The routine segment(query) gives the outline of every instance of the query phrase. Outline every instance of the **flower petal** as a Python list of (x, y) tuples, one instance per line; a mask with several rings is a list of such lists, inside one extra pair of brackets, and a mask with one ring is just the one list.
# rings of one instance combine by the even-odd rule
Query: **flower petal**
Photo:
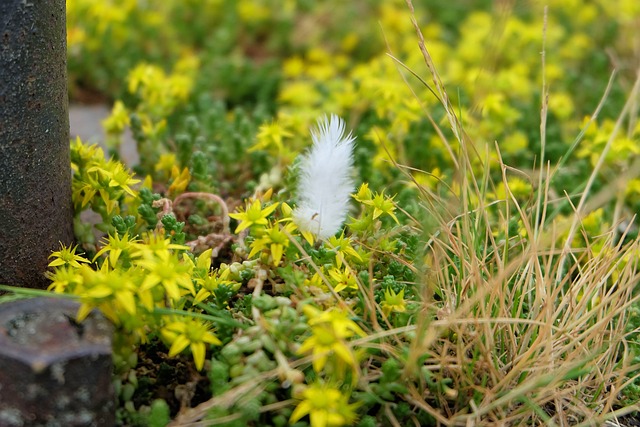
[(172, 344), (170, 348), (168, 356), (173, 357), (180, 353), (186, 348), (189, 346), (190, 342), (184, 335), (178, 335)]

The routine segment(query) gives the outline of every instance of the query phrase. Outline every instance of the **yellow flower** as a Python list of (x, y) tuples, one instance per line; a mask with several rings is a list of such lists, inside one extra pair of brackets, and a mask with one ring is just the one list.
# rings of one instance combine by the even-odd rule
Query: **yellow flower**
[(176, 155), (173, 153), (163, 153), (160, 157), (154, 168), (154, 170), (158, 172), (162, 172), (166, 176), (170, 175), (174, 166), (175, 166), (177, 162)]
[(234, 291), (237, 291), (242, 284), (229, 279), (230, 273), (230, 269), (225, 269), (220, 271), (218, 269), (205, 278), (201, 280), (200, 285), (201, 287), (198, 291), (194, 299), (193, 304), (197, 304), (213, 296), (216, 289), (221, 286), (226, 286), (230, 288)]
[(79, 171), (80, 167), (92, 162), (101, 163), (105, 162), (103, 150), (97, 144), (87, 145), (81, 141), (80, 137), (76, 137), (76, 139), (71, 143), (70, 150), (72, 164), (72, 168), (75, 172)]
[(515, 131), (505, 136), (500, 142), (500, 146), (501, 152), (511, 154), (520, 153), (528, 149), (528, 142), (527, 137), (525, 133), (520, 131)]
[(507, 188), (511, 194), (519, 201), (524, 201), (531, 197), (533, 193), (533, 188), (531, 183), (521, 178), (517, 177), (508, 177), (506, 189), (502, 181), (496, 188), (496, 193), (495, 195), (498, 200), (505, 200), (509, 198), (507, 193)]
[(327, 246), (335, 251), (336, 251), (336, 266), (341, 267), (343, 262), (348, 258), (351, 260), (355, 260), (361, 263), (363, 259), (353, 247), (350, 238), (344, 236), (343, 232), (340, 237), (332, 236), (325, 242), (325, 246)]
[(371, 200), (363, 200), (362, 203), (373, 207), (373, 218), (375, 219), (379, 217), (383, 213), (388, 215), (392, 217), (395, 222), (399, 224), (398, 220), (394, 213), (395, 209), (395, 205), (393, 201), (393, 197), (390, 198), (385, 196), (381, 193), (376, 193)]
[(333, 282), (335, 292), (340, 292), (345, 289), (358, 290), (358, 284), (356, 279), (349, 269), (345, 267), (345, 269), (333, 268), (328, 272)]
[(316, 382), (305, 389), (301, 394), (302, 398), (291, 415), (290, 419), (290, 423), (294, 423), (308, 414), (311, 427), (338, 427), (348, 425), (353, 425), (357, 418), (355, 411), (360, 404), (348, 404), (348, 397), (341, 393), (340, 390), (320, 382)]
[(323, 324), (330, 324), (337, 332), (340, 337), (351, 337), (355, 335), (362, 337), (366, 336), (366, 333), (353, 321), (349, 317), (348, 313), (345, 311), (337, 308), (333, 308), (328, 310), (322, 311), (310, 305), (305, 305), (303, 309), (304, 314), (308, 317), (308, 325), (313, 326)]
[(271, 255), (271, 260), (274, 266), (278, 266), (282, 258), (284, 251), (289, 245), (290, 241), (287, 234), (291, 234), (295, 230), (296, 226), (291, 222), (290, 222), (283, 226), (277, 223), (265, 229), (260, 235), (260, 237), (253, 241), (251, 245), (251, 250), (249, 254), (249, 259), (263, 250), (268, 249)]
[(313, 83), (309, 81), (294, 81), (290, 82), (286, 82), (283, 86), (279, 94), (278, 99), (279, 102), (293, 106), (302, 106), (306, 107), (316, 105), (322, 101), (322, 95)]
[(391, 288), (387, 288), (384, 295), (386, 299), (380, 304), (384, 314), (388, 317), (391, 312), (402, 312), (406, 311), (406, 305), (404, 299), (404, 289), (396, 294)]
[(354, 199), (358, 201), (359, 202), (364, 203), (372, 200), (373, 195), (370, 189), (369, 188), (368, 183), (363, 183), (359, 188), (356, 194), (353, 195)]
[(155, 257), (138, 261), (138, 265), (146, 269), (145, 277), (140, 288), (140, 291), (150, 290), (160, 284), (163, 286), (168, 296), (174, 301), (178, 301), (186, 289), (190, 294), (195, 295), (195, 290), (190, 276), (191, 265), (186, 263), (182, 263), (174, 256), (168, 257)]
[(266, 20), (270, 17), (271, 13), (270, 8), (265, 5), (258, 2), (237, 2), (237, 10), (242, 22), (249, 23), (257, 23), (262, 22)]
[(171, 195), (176, 195), (184, 192), (189, 184), (191, 179), (191, 176), (188, 168), (185, 167), (181, 172), (178, 167), (174, 165), (171, 172), (171, 180), (172, 182), (167, 192)]
[(635, 201), (640, 193), (640, 179), (635, 178), (637, 179), (632, 179), (627, 181), (626, 183), (626, 187), (625, 192), (626, 197), (631, 198)]
[[(83, 181), (79, 179), (72, 184), (72, 191), (73, 189), (72, 197), (75, 203), (83, 208), (89, 204), (98, 191), (100, 185), (96, 179), (90, 175), (86, 174)], [(111, 202), (103, 199), (108, 212), (114, 207), (110, 206)], [(112, 203), (117, 205), (117, 202), (113, 201)], [(107, 197), (108, 199), (108, 193), (106, 193)]]
[(246, 202), (246, 209), (237, 213), (228, 214), (230, 217), (240, 221), (240, 222), (235, 231), (237, 233), (249, 227), (256, 225), (267, 225), (268, 223), (267, 217), (278, 207), (278, 202), (263, 208), (260, 200), (254, 200), (251, 202)]
[(86, 33), (83, 28), (73, 27), (69, 27), (67, 33), (67, 44), (69, 52), (74, 52), (78, 51), (87, 38)]
[(110, 134), (114, 134), (118, 135), (122, 133), (126, 127), (130, 124), (129, 114), (127, 110), (122, 101), (119, 100), (114, 103), (111, 114), (109, 117), (102, 121), (103, 126), (106, 132)]
[(362, 337), (366, 336), (365, 332), (354, 322), (348, 318), (348, 313), (338, 309), (330, 309), (326, 311), (321, 311), (307, 304), (303, 309), (309, 320), (307, 322), (311, 328), (312, 335), (304, 341), (298, 350), (298, 354), (312, 353), (314, 357), (313, 362), (313, 367), (316, 372), (320, 372), (326, 364), (329, 356), (337, 356), (339, 360), (353, 367), (357, 366), (357, 359), (355, 354), (347, 343), (347, 339), (351, 338), (356, 335)]
[(62, 243), (60, 243), (61, 249), (52, 253), (48, 258), (56, 258), (47, 265), (50, 267), (55, 267), (64, 266), (68, 265), (74, 268), (79, 268), (81, 264), (79, 263), (89, 263), (89, 260), (80, 255), (76, 254), (77, 245), (72, 248), (65, 247)]
[(264, 150), (264, 149), (275, 148), (275, 154), (280, 153), (283, 149), (283, 139), (292, 137), (294, 135), (287, 130), (285, 130), (279, 122), (273, 122), (268, 124), (264, 124), (260, 127), (256, 138), (257, 140), (256, 144), (249, 148), (249, 151)]
[(78, 321), (83, 321), (93, 308), (99, 308), (104, 315), (116, 324), (121, 323), (122, 311), (131, 315), (136, 315), (136, 300), (135, 296), (138, 290), (138, 286), (134, 277), (129, 271), (111, 270), (106, 260), (100, 270), (96, 271), (85, 265), (80, 271), (83, 277), (82, 286), (78, 293), (82, 303), (78, 311), (77, 317)]
[(52, 290), (57, 293), (62, 293), (66, 292), (73, 293), (76, 288), (82, 284), (83, 279), (76, 268), (65, 265), (57, 267), (54, 272), (46, 272), (45, 274), (52, 282), (47, 289)]
[(185, 101), (188, 97), (191, 91), (193, 85), (193, 81), (190, 77), (182, 75), (178, 75), (174, 74), (168, 79), (167, 83), (169, 90), (170, 95), (175, 98), (174, 103), (177, 103), (177, 101)]
[(96, 172), (101, 176), (108, 180), (108, 188), (118, 189), (123, 191), (134, 197), (137, 197), (137, 193), (132, 190), (130, 186), (139, 183), (139, 179), (134, 178), (134, 173), (129, 172), (122, 163), (116, 160), (112, 159), (104, 165), (99, 166), (97, 165), (87, 169), (87, 173)]
[(321, 276), (316, 272), (311, 277), (307, 278), (304, 279), (303, 285), (305, 289), (312, 289), (312, 293), (315, 288), (320, 289), (323, 287), (323, 281)]
[(131, 239), (126, 232), (125, 235), (121, 237), (117, 234), (113, 235), (109, 235), (109, 237), (103, 241), (104, 245), (96, 254), (93, 260), (94, 262), (103, 254), (109, 252), (109, 264), (113, 267), (117, 266), (118, 261), (123, 253), (129, 256), (129, 252), (134, 249), (135, 239)]
[[(229, 279), (231, 271), (228, 267), (210, 272), (211, 264), (211, 257), (212, 249), (209, 249), (198, 256), (192, 273), (192, 277), (199, 288), (193, 302), (194, 305), (200, 303), (213, 295), (215, 291), (219, 286), (224, 285), (230, 287), (236, 292), (242, 284)], [(185, 259), (189, 259), (185, 254)]]
[(134, 178), (134, 174), (125, 169), (124, 165), (118, 161), (113, 160), (108, 163), (109, 166), (113, 161), (114, 166), (110, 167), (108, 172), (109, 180), (109, 187), (118, 187), (126, 192), (133, 197), (137, 197), (137, 194), (131, 189), (131, 185), (139, 183), (141, 180)]
[[(200, 63), (195, 56), (189, 55), (178, 62), (175, 66), (172, 74), (167, 75), (163, 69), (155, 65), (141, 63), (129, 72), (128, 79), (128, 88), (130, 93), (135, 94), (141, 99), (136, 111), (139, 115), (155, 121), (161, 118), (166, 118), (177, 106), (186, 101), (194, 85), (194, 75)], [(160, 132), (165, 125), (162, 119), (156, 128), (154, 124), (148, 125), (145, 134), (154, 135)]]
[(300, 76), (304, 73), (305, 65), (304, 61), (298, 56), (294, 56), (285, 60), (283, 64), (283, 72), (285, 76), (294, 78)]
[(211, 267), (211, 257), (213, 250), (210, 248), (201, 253), (196, 259), (196, 264), (185, 254), (184, 259), (192, 264), (194, 269), (193, 276), (196, 281), (200, 278), (205, 277), (209, 274)]
[(134, 243), (134, 250), (131, 256), (149, 259), (153, 259), (155, 257), (166, 259), (172, 256), (172, 250), (188, 250), (189, 246), (171, 243), (171, 239), (155, 233), (150, 232), (143, 235), (143, 241)]
[(167, 123), (166, 119), (162, 119), (157, 122), (151, 118), (146, 114), (141, 113), (140, 116), (142, 122), (141, 127), (142, 133), (152, 140), (156, 140), (159, 136), (163, 134), (167, 127)]
[(167, 324), (161, 331), (163, 338), (171, 344), (168, 356), (173, 357), (180, 353), (189, 347), (197, 369), (199, 370), (203, 369), (206, 352), (206, 344), (221, 345), (222, 343), (211, 330), (211, 326), (197, 319), (185, 317)]
[(158, 67), (144, 63), (138, 65), (132, 70), (129, 72), (128, 79), (128, 91), (133, 94), (137, 92), (139, 88), (144, 87), (154, 81), (158, 81), (165, 78), (164, 72)]
[(602, 207), (591, 212), (582, 219), (582, 226), (587, 236), (592, 238), (602, 233), (604, 229), (610, 227), (604, 218), (604, 211)]

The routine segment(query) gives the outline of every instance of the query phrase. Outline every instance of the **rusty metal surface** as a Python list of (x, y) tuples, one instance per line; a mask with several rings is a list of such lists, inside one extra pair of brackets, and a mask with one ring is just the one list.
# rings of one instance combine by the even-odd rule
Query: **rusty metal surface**
[(0, 304), (0, 427), (77, 426), (113, 426), (115, 422), (115, 399), (112, 383), (111, 324), (95, 311), (84, 322), (77, 324), (74, 319), (79, 305), (73, 301), (48, 298), (37, 298)]
[(0, 283), (43, 288), (48, 284), (43, 276), (49, 254), (59, 246), (59, 241), (71, 243), (73, 239), (67, 83), (66, 76), (65, 0), (34, 1), (16, 0), (1, 0), (0, 5)]

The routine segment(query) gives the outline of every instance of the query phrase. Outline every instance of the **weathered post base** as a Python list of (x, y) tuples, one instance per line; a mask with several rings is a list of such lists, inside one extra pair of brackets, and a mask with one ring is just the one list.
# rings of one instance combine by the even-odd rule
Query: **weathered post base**
[(91, 313), (87, 319), (80, 324), (73, 322), (79, 305), (69, 300), (46, 298), (37, 298), (0, 304), (0, 427), (65, 427), (106, 426), (111, 427), (115, 425), (115, 401), (112, 383), (112, 363), (111, 344), (112, 328), (108, 321), (96, 312)]

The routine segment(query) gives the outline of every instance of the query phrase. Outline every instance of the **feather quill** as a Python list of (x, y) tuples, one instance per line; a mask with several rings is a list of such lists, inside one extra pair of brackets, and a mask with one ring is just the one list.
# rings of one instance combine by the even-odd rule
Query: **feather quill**
[(350, 197), (354, 190), (354, 182), (352, 177), (353, 167), (353, 152), (355, 137), (350, 133), (345, 136), (345, 122), (335, 114), (327, 118), (326, 116), (319, 120), (317, 129), (311, 129), (313, 144), (311, 148), (301, 159), (297, 193), (298, 202), (293, 214), (294, 222), (302, 232), (309, 232), (313, 234), (320, 240), (327, 239), (339, 231), (347, 216), (349, 207)]

